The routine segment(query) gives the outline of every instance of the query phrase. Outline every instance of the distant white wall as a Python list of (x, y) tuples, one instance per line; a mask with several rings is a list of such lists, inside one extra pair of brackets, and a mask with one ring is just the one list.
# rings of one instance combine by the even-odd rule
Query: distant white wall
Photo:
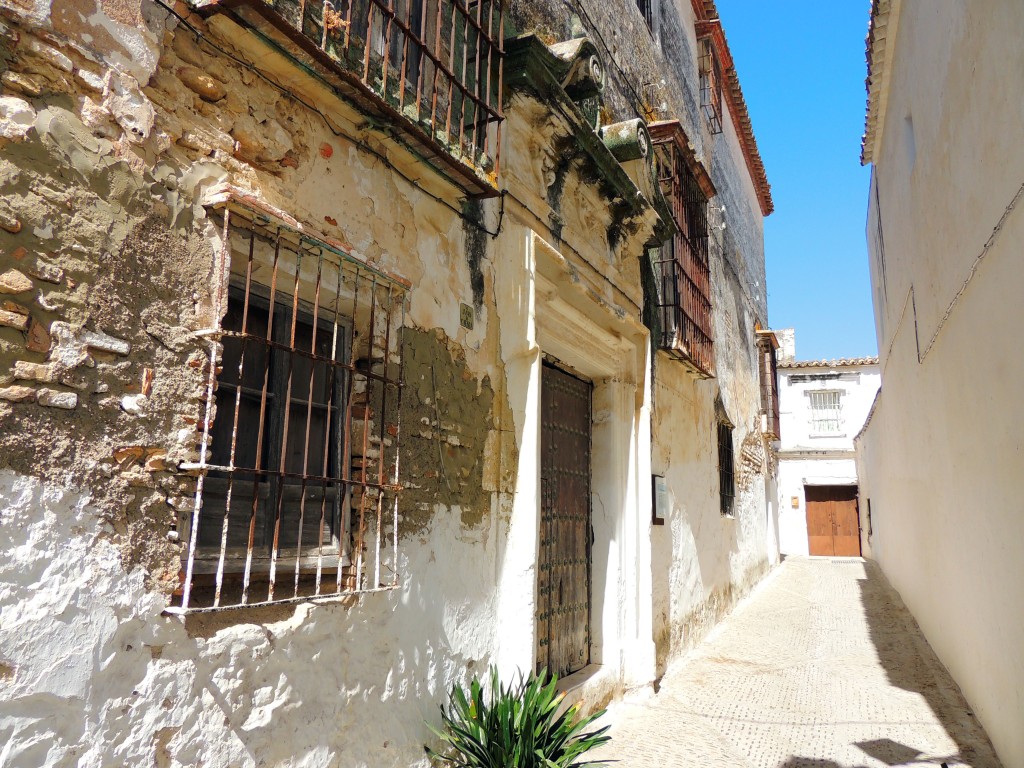
[[(863, 425), (879, 387), (880, 376), (878, 365), (844, 366), (817, 366), (779, 369), (781, 440), (779, 458), (779, 545), (781, 553), (789, 555), (808, 555), (805, 485), (857, 485), (858, 478), (854, 456), (853, 439)], [(838, 433), (822, 434), (813, 428), (809, 393), (823, 390), (840, 391), (841, 423)], [(865, 526), (865, 510), (861, 508), (861, 526)]]
[(782, 553), (788, 555), (809, 555), (806, 514), (806, 502), (804, 490), (806, 485), (856, 485), (858, 481), (855, 462), (852, 457), (844, 459), (789, 459), (780, 461), (779, 474), (779, 546)]

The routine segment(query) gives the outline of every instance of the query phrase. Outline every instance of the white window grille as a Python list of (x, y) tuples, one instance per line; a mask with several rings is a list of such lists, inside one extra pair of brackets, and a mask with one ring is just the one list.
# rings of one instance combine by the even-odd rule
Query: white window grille
[(834, 390), (808, 392), (811, 410), (811, 430), (812, 434), (835, 435), (840, 434), (842, 425), (841, 412), (841, 392)]

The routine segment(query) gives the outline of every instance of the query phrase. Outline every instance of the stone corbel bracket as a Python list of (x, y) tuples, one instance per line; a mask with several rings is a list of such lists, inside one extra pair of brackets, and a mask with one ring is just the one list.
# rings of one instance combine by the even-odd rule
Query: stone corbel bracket
[[(597, 129), (588, 101), (600, 97), (604, 83), (604, 69), (595, 45), (587, 38), (579, 38), (547, 46), (535, 35), (526, 35), (506, 42), (505, 84), (508, 94), (524, 93), (544, 104), (556, 118), (560, 128), (551, 142), (559, 147), (561, 161), (575, 165), (582, 177), (596, 185), (608, 202), (613, 217), (606, 236), (612, 249), (645, 228), (656, 232), (660, 243), (673, 233), (671, 216), (654, 178), (652, 145), (645, 126), (638, 120)], [(626, 168), (639, 162), (639, 167)]]

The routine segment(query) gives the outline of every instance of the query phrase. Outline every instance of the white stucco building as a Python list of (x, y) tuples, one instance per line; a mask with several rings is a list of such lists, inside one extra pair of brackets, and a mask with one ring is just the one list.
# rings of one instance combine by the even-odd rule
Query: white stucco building
[(872, 505), (872, 553), (919, 623), (932, 648), (956, 680), (1007, 768), (1024, 767), (1024, 502), (1020, 485), (1024, 464), (1024, 408), (1021, 403), (1024, 359), (1017, 350), (1017, 335), (1024, 321), (1024, 261), (1024, 151), (1021, 144), (1024, 95), (1024, 4), (1016, 0), (965, 3), (954, 0), (874, 0), (868, 51), (868, 104), (861, 162), (871, 165), (867, 234), (882, 384), (876, 406), (856, 444), (862, 496)]
[[(837, 540), (837, 532), (829, 537), (819, 528), (828, 525), (828, 521), (817, 517), (828, 514), (817, 505), (827, 501), (839, 501), (843, 508), (839, 516), (860, 513), (858, 528), (866, 530), (866, 512), (857, 505), (858, 477), (855, 462), (853, 439), (863, 425), (879, 386), (880, 377), (877, 358), (869, 357), (803, 361), (792, 359), (792, 334), (781, 330), (778, 335), (783, 340), (778, 367), (780, 416), (779, 481), (779, 547), (784, 555), (849, 555), (862, 553), (851, 551), (858, 542)], [(833, 519), (833, 528), (840, 528), (849, 521)], [(838, 531), (838, 537), (849, 536), (849, 531)]]

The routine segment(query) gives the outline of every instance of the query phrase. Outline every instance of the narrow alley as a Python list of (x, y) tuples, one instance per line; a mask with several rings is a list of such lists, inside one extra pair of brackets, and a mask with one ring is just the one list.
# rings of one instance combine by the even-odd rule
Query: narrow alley
[(617, 760), (619, 766), (673, 766), (787, 768), (874, 768), (878, 766), (931, 766), (997, 768), (1000, 764), (988, 740), (953, 681), (935, 657), (909, 614), (874, 562), (857, 559), (789, 558), (698, 648), (665, 677), (657, 697), (617, 705), (609, 711), (613, 739), (600, 753), (600, 758)]

